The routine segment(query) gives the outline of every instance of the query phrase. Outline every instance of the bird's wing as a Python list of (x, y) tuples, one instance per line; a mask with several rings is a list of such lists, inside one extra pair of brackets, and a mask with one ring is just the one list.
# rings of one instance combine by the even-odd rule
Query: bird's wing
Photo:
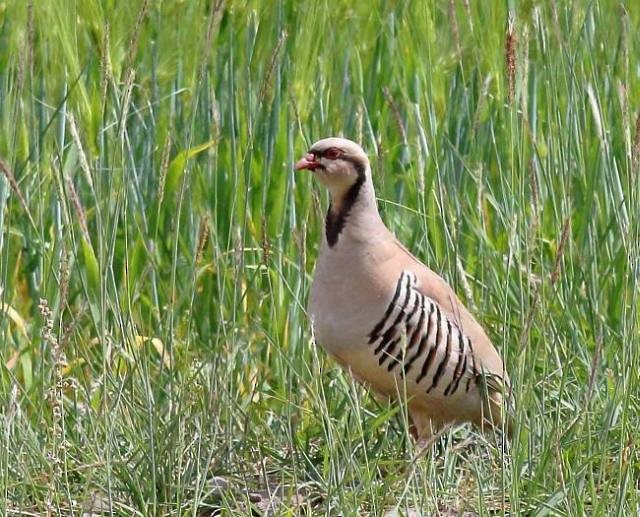
[(390, 373), (402, 375), (419, 392), (435, 398), (448, 397), (479, 389), (482, 385), (481, 378), (491, 379), (491, 385), (487, 382), (487, 388), (493, 389), (503, 377), (486, 370), (473, 339), (457, 324), (449, 311), (445, 309), (433, 298), (425, 294), (417, 275), (412, 270), (404, 270), (396, 282), (394, 293), (383, 314), (368, 335), (368, 344), (377, 359), (378, 367)]
[(465, 307), (450, 286), (437, 274), (421, 262), (398, 241), (394, 242), (405, 258), (406, 264), (405, 268), (415, 272), (417, 279), (416, 289), (423, 295), (437, 304), (446, 316), (458, 330), (468, 338), (472, 345), (478, 368), (478, 373), (487, 379), (487, 386), (501, 392), (503, 383), (509, 388), (509, 380), (501, 358), (482, 327)]

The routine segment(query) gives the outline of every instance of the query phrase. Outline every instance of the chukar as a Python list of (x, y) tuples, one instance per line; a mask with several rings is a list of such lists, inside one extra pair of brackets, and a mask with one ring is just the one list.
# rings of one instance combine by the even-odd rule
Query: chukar
[(331, 201), (326, 217), (324, 232), (311, 290), (309, 309), (316, 341), (358, 379), (368, 384), (382, 396), (405, 396), (413, 435), (422, 440), (429, 439), (433, 433), (452, 423), (470, 421), (482, 427), (488, 422), (499, 428), (503, 421), (502, 394), (509, 381), (500, 356), (483, 330), (444, 280), (414, 257), (385, 226), (378, 212), (368, 157), (357, 143), (341, 138), (326, 138), (315, 143), (304, 157), (295, 164), (295, 170), (308, 170), (329, 189)]

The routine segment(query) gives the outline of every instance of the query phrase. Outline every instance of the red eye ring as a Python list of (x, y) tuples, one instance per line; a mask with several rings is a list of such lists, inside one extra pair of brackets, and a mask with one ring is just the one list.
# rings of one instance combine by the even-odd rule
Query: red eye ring
[(342, 156), (343, 152), (339, 149), (334, 147), (332, 147), (323, 152), (322, 156), (327, 159), (333, 160), (337, 159)]

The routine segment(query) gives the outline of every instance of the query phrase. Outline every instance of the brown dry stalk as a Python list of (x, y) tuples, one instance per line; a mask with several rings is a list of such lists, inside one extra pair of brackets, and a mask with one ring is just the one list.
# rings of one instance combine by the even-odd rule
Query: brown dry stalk
[(72, 138), (78, 152), (78, 156), (81, 168), (85, 175), (88, 183), (93, 193), (94, 189), (93, 180), (89, 163), (80, 138), (80, 134), (75, 119), (72, 112), (67, 112), (67, 118)]
[(35, 47), (35, 28), (33, 9), (33, 2), (34, 1), (30, 0), (27, 5), (27, 56), (29, 73), (29, 77), (33, 79), (34, 75)]
[(195, 264), (197, 265), (201, 260), (208, 237), (209, 233), (209, 218), (206, 214), (201, 220), (198, 235), (198, 241), (196, 251)]
[(530, 179), (531, 183), (532, 201), (536, 214), (539, 208), (539, 198), (540, 200), (539, 192), (539, 188), (534, 158), (532, 158), (529, 163)]
[(225, 0), (218, 0), (211, 9), (207, 29), (207, 33), (202, 52), (201, 62), (200, 77), (202, 78), (206, 69), (213, 46), (213, 41), (214, 31), (221, 17), (220, 12)]
[(277, 60), (277, 58), (284, 43), (288, 37), (288, 33), (283, 30), (280, 35), (279, 39), (272, 53), (270, 64), (262, 84), (262, 86), (258, 97), (259, 101), (260, 105), (264, 100), (266, 98), (267, 90), (271, 83), (271, 79)]
[(489, 96), (489, 89), (492, 81), (492, 77), (489, 73), (485, 78), (483, 82), (482, 88), (475, 111), (474, 115), (473, 128), (472, 130), (474, 134), (476, 134), (481, 121), (481, 115), (488, 100), (486, 100)]
[(551, 277), (551, 286), (555, 285), (559, 276), (561, 269), (561, 265), (566, 245), (570, 231), (570, 217), (567, 217), (564, 223), (561, 238), (559, 243), (554, 266)]
[(59, 284), (59, 304), (60, 318), (62, 318), (62, 314), (66, 307), (67, 303), (68, 292), (70, 276), (70, 271), (67, 251), (63, 244), (59, 266), (59, 276), (58, 280)]
[(469, 0), (463, 0), (463, 4), (466, 12), (467, 18), (468, 23), (471, 31), (473, 34), (474, 28), (473, 21), (473, 17), (471, 11), (470, 4)]
[[(385, 144), (383, 143), (382, 136), (378, 136), (376, 143), (377, 153), (376, 168), (379, 173), (383, 162), (383, 158), (385, 150)], [(376, 175), (379, 177), (381, 174)], [(359, 139), (361, 140), (361, 136)]]
[[(561, 265), (564, 252), (570, 231), (570, 218), (568, 215), (564, 222), (554, 266), (550, 279), (551, 286), (555, 286), (561, 270)], [(534, 284), (533, 300), (530, 306), (525, 320), (525, 324), (519, 340), (519, 347), (522, 347), (530, 331), (536, 309), (540, 300), (540, 284)]]
[(559, 16), (557, 4), (556, 0), (550, 0), (550, 2), (553, 20), (556, 25), (556, 27), (559, 23)]
[(139, 43), (139, 39), (143, 24), (149, 9), (149, 0), (144, 0), (137, 17), (136, 24), (132, 33), (129, 45), (128, 47), (129, 51), (127, 55), (127, 65), (125, 71), (127, 74), (129, 69), (133, 68), (133, 64), (137, 51)]
[(119, 133), (119, 141), (123, 143), (126, 130), (126, 120), (128, 116), (129, 107), (135, 76), (134, 62), (137, 52), (140, 36), (144, 22), (147, 16), (149, 8), (149, 0), (144, 0), (139, 12), (134, 29), (132, 33), (128, 48), (128, 52), (126, 58), (126, 65), (124, 69), (123, 76), (124, 80), (123, 97), (122, 103)]
[[(458, 254), (456, 256), (456, 267), (457, 271), (467, 303), (470, 308), (474, 313), (478, 311), (477, 307), (474, 300), (473, 293), (471, 287), (467, 278), (467, 273)], [(453, 306), (457, 308), (457, 303)]]
[(624, 78), (628, 78), (629, 62), (628, 35), (628, 13), (624, 5), (622, 3), (619, 5), (620, 11), (620, 44), (623, 58), (622, 59), (625, 68), (624, 71)]
[(516, 58), (516, 54), (517, 38), (515, 30), (515, 22), (512, 14), (510, 14), (508, 24), (505, 48), (505, 54), (506, 68), (508, 87), (508, 99), (510, 103), (513, 101), (515, 94)]
[(628, 158), (631, 159), (631, 131), (629, 121), (629, 115), (628, 92), (626, 86), (622, 81), (618, 81), (618, 95), (622, 113), (622, 123), (626, 149), (628, 154)]
[(72, 204), (73, 205), (78, 217), (82, 234), (86, 242), (90, 244), (91, 240), (89, 234), (87, 222), (85, 212), (78, 195), (74, 185), (71, 179), (67, 178), (66, 180), (67, 192)]
[(459, 57), (461, 53), (460, 36), (456, 13), (456, 0), (449, 0), (448, 9), (448, 16), (450, 24), (452, 34), (456, 45), (456, 50)]
[(393, 98), (388, 88), (385, 86), (383, 89), (383, 93), (388, 104), (392, 112), (395, 121), (401, 134), (402, 140), (406, 146), (407, 140), (407, 135), (401, 115), (397, 104)]
[(63, 318), (64, 313), (67, 308), (69, 309), (69, 313), (71, 314), (71, 307), (68, 307), (68, 297), (70, 278), (70, 270), (68, 253), (63, 243), (60, 255), (60, 259), (58, 273), (59, 299), (58, 307), (59, 333), (59, 347), (64, 348), (68, 342), (70, 334), (72, 330), (72, 324), (64, 325)]
[(564, 473), (564, 466), (563, 457), (559, 446), (557, 442), (554, 447), (555, 457), (556, 455), (557, 472), (559, 476), (560, 480), (560, 485), (564, 491), (566, 489), (566, 483)]
[(634, 168), (638, 168), (640, 164), (640, 110), (636, 116), (635, 133), (634, 141), (632, 149), (632, 163)]
[(362, 103), (358, 103), (356, 107), (355, 121), (356, 129), (356, 134), (357, 136), (356, 141), (360, 142), (364, 140), (363, 125), (364, 127), (364, 111)]
[(169, 133), (166, 138), (162, 153), (160, 169), (160, 175), (158, 191), (158, 207), (161, 207), (163, 202), (166, 178), (167, 173), (169, 165), (171, 145), (172, 143), (171, 134)]
[(119, 139), (122, 144), (124, 141), (124, 135), (126, 131), (126, 120), (128, 117), (129, 106), (135, 77), (135, 71), (133, 68), (129, 68), (126, 73), (124, 86), (124, 90), (120, 123)]
[(100, 74), (101, 76), (101, 87), (102, 111), (104, 112), (107, 100), (107, 94), (109, 81), (112, 79), (112, 69), (110, 57), (110, 24), (107, 22), (104, 28), (103, 38), (101, 44)]
[(535, 158), (531, 158), (529, 162), (529, 175), (532, 201), (531, 212), (531, 223), (530, 244), (534, 247), (534, 242), (540, 226), (540, 197)]
[(5, 162), (0, 159), (0, 169), (6, 178), (10, 185), (23, 209), (27, 214), (30, 217), (26, 201), (19, 188), (19, 186), (11, 170)]

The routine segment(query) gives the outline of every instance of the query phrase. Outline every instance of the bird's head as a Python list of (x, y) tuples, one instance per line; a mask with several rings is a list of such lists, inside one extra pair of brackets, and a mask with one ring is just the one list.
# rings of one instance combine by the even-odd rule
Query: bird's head
[(295, 164), (295, 170), (310, 170), (331, 192), (334, 197), (346, 193), (354, 184), (364, 182), (369, 165), (369, 161), (364, 151), (356, 142), (342, 138), (333, 137), (320, 140), (313, 144), (305, 156)]

